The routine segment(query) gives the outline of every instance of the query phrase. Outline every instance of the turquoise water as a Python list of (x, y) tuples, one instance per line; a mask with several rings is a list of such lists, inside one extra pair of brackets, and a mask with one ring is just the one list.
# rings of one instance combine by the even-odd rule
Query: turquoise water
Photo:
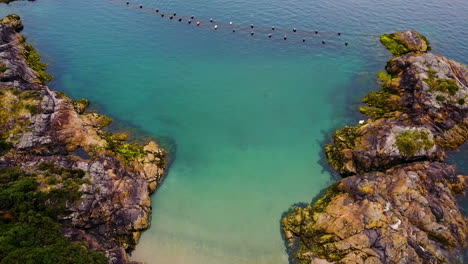
[(152, 264), (288, 263), (278, 225), (282, 213), (296, 202), (309, 202), (335, 180), (323, 162), (323, 145), (336, 127), (356, 123), (361, 118), (356, 109), (360, 100), (368, 91), (377, 87), (375, 77), (391, 56), (378, 42), (377, 34), (410, 28), (420, 31), (431, 40), (435, 52), (467, 64), (468, 44), (468, 7), (465, 0), (442, 2), (437, 0), (411, 1), (395, 0), (391, 5), (369, 0), (343, 1), (320, 0), (307, 2), (270, 0), (250, 1), (241, 0), (195, 1), (168, 0), (160, 1), (140, 0), (146, 6), (225, 21), (233, 20), (238, 23), (315, 30), (328, 33), (343, 32), (342, 41), (350, 41), (348, 47), (333, 42), (324, 46), (311, 41), (303, 45), (297, 41), (268, 40), (264, 35), (233, 34), (228, 30), (211, 30), (164, 19), (143, 10), (129, 8), (118, 1), (39, 0), (35, 2), (16, 2), (9, 5), (0, 5), (0, 14), (17, 13), (21, 15), (26, 27), (24, 33), (42, 54), (55, 78), (51, 86), (76, 98), (87, 97), (94, 107), (145, 135), (159, 138), (174, 151), (174, 160), (164, 183), (153, 197), (152, 228), (145, 233), (132, 258)]

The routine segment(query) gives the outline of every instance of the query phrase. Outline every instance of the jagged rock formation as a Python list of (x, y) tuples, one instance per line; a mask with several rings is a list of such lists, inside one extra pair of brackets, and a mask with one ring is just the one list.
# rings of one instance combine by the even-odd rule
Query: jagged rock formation
[[(454, 194), (465, 192), (465, 176), (456, 175), (453, 167), (444, 163), (446, 150), (454, 150), (468, 140), (468, 68), (464, 65), (427, 52), (430, 48), (425, 38), (413, 31), (383, 35), (382, 41), (387, 47), (395, 49), (395, 45), (401, 45), (394, 54), (406, 54), (389, 61), (386, 68), (388, 73), (379, 73), (382, 86), (379, 92), (372, 92), (363, 100), (367, 105), (359, 110), (372, 118), (357, 126), (344, 128), (336, 132), (333, 138), (333, 144), (326, 147), (327, 156), (333, 168), (346, 178), (330, 188), (325, 196), (314, 204), (303, 208), (295, 208), (281, 221), (290, 248), (294, 250), (299, 263), (447, 263), (456, 250), (465, 247), (468, 233), (468, 222), (459, 209)], [(397, 42), (390, 45), (388, 39)]]
[[(72, 100), (62, 93), (51, 90), (42, 83), (51, 78), (44, 72), (45, 68), (33, 47), (25, 43), (24, 38), (19, 32), (23, 27), (18, 16), (11, 15), (0, 21), (0, 123), (0, 168), (22, 167), (23, 170), (36, 173), (40, 178), (50, 174), (45, 168), (44, 164), (54, 164), (55, 168), (83, 169), (85, 182), (80, 187), (81, 198), (79, 202), (67, 204), (68, 213), (62, 217), (63, 233), (72, 240), (84, 241), (93, 249), (107, 252), (109, 263), (128, 263), (126, 251), (131, 251), (139, 240), (140, 232), (148, 228), (151, 209), (150, 194), (154, 192), (161, 181), (166, 167), (166, 152), (152, 141), (145, 145), (138, 143), (127, 143), (125, 134), (114, 134), (101, 130), (111, 122), (110, 118), (96, 113), (86, 113), (85, 109), (89, 103), (86, 99)], [(45, 190), (52, 188), (66, 188), (66, 179), (58, 178), (48, 182), (41, 182), (41, 188)]]

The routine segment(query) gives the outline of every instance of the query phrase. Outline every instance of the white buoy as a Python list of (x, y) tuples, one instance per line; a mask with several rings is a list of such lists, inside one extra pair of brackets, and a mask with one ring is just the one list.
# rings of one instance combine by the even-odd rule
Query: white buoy
[(231, 21), (228, 23), (231, 25), (234, 23)]
[(359, 120), (359, 124), (363, 124), (365, 121), (366, 120)]
[(216, 24), (214, 27), (215, 31), (218, 27)]

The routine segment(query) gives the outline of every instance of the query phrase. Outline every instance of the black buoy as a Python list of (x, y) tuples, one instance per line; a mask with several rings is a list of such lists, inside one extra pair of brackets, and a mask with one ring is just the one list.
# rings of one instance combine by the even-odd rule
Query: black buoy
[(156, 13), (159, 13), (159, 9), (156, 9)]
[(341, 36), (341, 33), (338, 33), (338, 36)]
[(194, 19), (194, 16), (192, 14), (191, 19)]
[(275, 30), (275, 27), (273, 25), (272, 30)]
[(211, 18), (210, 17), (210, 22), (213, 23), (213, 19)]
[(325, 41), (322, 41), (322, 44), (325, 44)]
[(173, 18), (173, 16), (170, 16), (171, 21)]
[(348, 46), (348, 42), (345, 42), (345, 46)]
[(267, 37), (272, 38), (272, 34), (268, 34), (270, 35)]
[(164, 14), (161, 14), (161, 17), (164, 17)]
[(190, 20), (188, 20), (188, 24), (191, 24), (193, 22)]
[(253, 30), (252, 32), (251, 30), (251, 36), (255, 35), (254, 34)]
[(293, 28), (293, 32), (296, 32), (296, 28)]
[(178, 21), (181, 22), (182, 20), (182, 18), (179, 18)]
[(253, 28), (254, 28), (254, 25), (252, 23), (250, 27)]
[(236, 32), (235, 28), (234, 30), (233, 28), (232, 32)]
[(174, 18), (176, 15), (176, 13), (173, 13)]
[(315, 34), (318, 34), (318, 31), (315, 31)]
[(305, 42), (307, 40), (303, 39), (302, 38), (302, 42)]
[(129, 5), (129, 2), (126, 2), (127, 5)]
[(284, 36), (284, 40), (287, 40), (287, 36)]
[(140, 9), (143, 8), (143, 7), (140, 3)]

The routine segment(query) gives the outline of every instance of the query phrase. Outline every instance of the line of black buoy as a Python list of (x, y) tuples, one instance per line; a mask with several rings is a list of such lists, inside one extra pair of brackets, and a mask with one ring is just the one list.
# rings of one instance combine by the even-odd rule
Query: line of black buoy
[[(234, 25), (232, 21), (229, 21), (229, 24), (225, 23), (221, 23), (221, 27), (218, 26), (218, 24), (214, 25), (214, 30), (218, 30), (219, 28), (223, 28), (223, 25), (228, 25), (231, 27), (237, 27), (232, 29), (233, 34), (238, 30), (245, 29), (245, 26), (239, 25)], [(304, 34), (312, 34), (317, 35), (321, 37), (324, 37), (324, 33), (319, 35), (319, 31), (299, 31), (294, 26), (292, 29), (293, 33), (300, 32)], [(282, 29), (278, 29), (273, 25), (271, 28), (272, 31), (279, 30), (279, 33), (287, 33), (287, 30)], [(159, 9), (155, 9), (149, 8), (159, 14), (164, 18), (166, 14)], [(173, 20), (178, 14), (174, 12), (167, 14), (170, 20)], [(202, 19), (198, 21), (195, 25), (200, 26), (202, 22), (206, 22), (208, 20)], [(305, 38), (298, 38), (297, 40), (304, 43), (308, 40)], [(128, 6), (134, 6), (128, 0), (124, 3)], [(183, 20), (183, 16), (178, 16), (177, 21), (182, 22)], [(252, 36), (257, 35), (258, 32), (251, 31), (250, 34)], [(143, 9), (143, 4), (138, 4), (140, 5), (136, 5), (139, 9)], [(342, 32), (337, 32), (334, 36), (342, 36)], [(271, 39), (274, 37), (271, 33), (266, 36)], [(287, 40), (289, 36), (284, 35), (282, 40)], [(322, 45), (328, 44), (325, 40), (321, 40)], [(256, 28), (254, 24), (250, 24), (250, 28), (252, 29)], [(214, 23), (214, 19), (210, 17), (209, 22)], [(343, 45), (348, 46), (350, 43), (346, 41)], [(188, 24), (192, 24), (192, 20), (187, 20)], [(332, 36), (328, 32), (328, 37), (324, 38), (330, 38)], [(192, 15), (191, 17), (193, 20), (195, 16)], [(292, 37), (294, 41), (297, 37)], [(332, 40), (332, 44), (338, 44), (336, 42), (334, 43)], [(149, 11), (148, 7), (144, 9)], [(260, 26), (260, 31), (262, 28)]]

